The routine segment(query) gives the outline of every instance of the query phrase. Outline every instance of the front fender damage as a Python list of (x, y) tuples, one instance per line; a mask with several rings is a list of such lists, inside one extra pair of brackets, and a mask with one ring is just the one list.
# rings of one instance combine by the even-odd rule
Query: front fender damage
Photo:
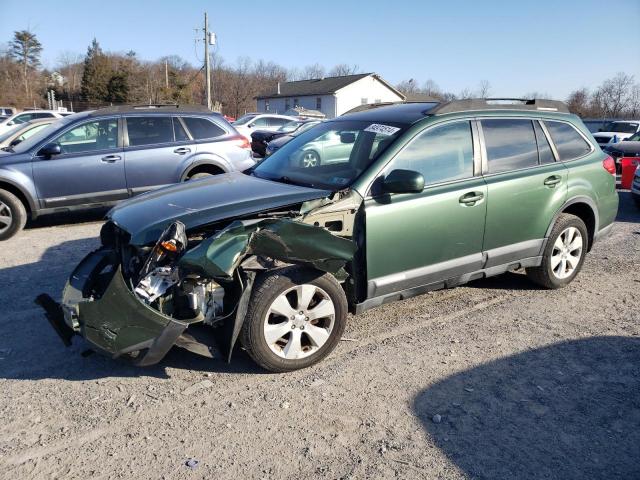
[[(177, 268), (182, 282), (189, 278), (205, 278), (224, 285), (225, 312), (220, 320), (222, 337), (217, 340), (228, 361), (239, 334), (250, 300), (253, 281), (260, 270), (292, 264), (303, 265), (334, 274), (340, 281), (348, 277), (344, 266), (353, 259), (356, 249), (355, 243), (349, 239), (336, 236), (324, 228), (285, 218), (265, 218), (253, 220), (239, 220), (200, 242), (177, 258), (171, 268)], [(62, 306), (66, 324), (99, 350), (116, 357), (129, 353), (142, 352), (134, 360), (137, 365), (150, 365), (159, 362), (173, 345), (195, 344), (192, 338), (185, 342), (186, 330), (192, 325), (203, 322), (203, 315), (199, 312), (191, 318), (174, 318), (145, 301), (135, 293), (135, 283), (124, 276), (117, 255), (106, 254), (104, 249), (93, 253), (83, 260), (69, 280), (78, 294), (69, 296), (68, 287)], [(114, 263), (105, 267), (104, 258), (110, 258)], [(96, 289), (91, 285), (103, 283)], [(178, 283), (174, 288), (181, 288), (182, 284)], [(214, 345), (205, 345), (211, 350)]]

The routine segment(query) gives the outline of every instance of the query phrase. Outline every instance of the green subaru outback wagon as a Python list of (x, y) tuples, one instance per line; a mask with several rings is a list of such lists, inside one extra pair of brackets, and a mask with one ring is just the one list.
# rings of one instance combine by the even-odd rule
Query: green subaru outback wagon
[[(583, 123), (560, 102), (536, 100), (514, 102), (467, 100), (444, 103), (413, 103), (379, 106), (324, 122), (298, 136), (248, 172), (221, 175), (164, 188), (123, 202), (110, 211), (101, 233), (102, 247), (84, 258), (69, 279), (59, 304), (45, 294), (38, 298), (51, 323), (67, 345), (76, 333), (84, 337), (96, 350), (143, 365), (155, 364), (175, 345), (209, 357), (221, 355), (229, 359), (237, 341), (260, 366), (272, 371), (288, 371), (313, 365), (331, 352), (343, 333), (348, 312), (357, 313), (386, 303), (523, 267), (532, 281), (547, 288), (562, 288), (575, 278), (594, 243), (611, 230), (618, 206), (613, 160), (603, 153)], [(303, 159), (312, 147), (319, 161), (311, 165)]]

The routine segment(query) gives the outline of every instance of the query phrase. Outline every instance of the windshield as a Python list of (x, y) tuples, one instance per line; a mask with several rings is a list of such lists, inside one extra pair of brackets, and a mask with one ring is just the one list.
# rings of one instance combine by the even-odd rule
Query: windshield
[(319, 124), (294, 138), (283, 146), (257, 166), (252, 172), (256, 177), (318, 188), (337, 190), (345, 188), (352, 184), (369, 166), (405, 129), (407, 125), (394, 123), (376, 124), (369, 121), (342, 120)]
[(280, 127), (277, 131), (287, 133), (292, 132), (296, 130), (302, 125), (305, 123), (303, 122), (296, 121), (292, 121), (287, 123), (286, 123)]
[(49, 135), (57, 130), (62, 128), (69, 123), (75, 120), (74, 116), (67, 116), (52, 123), (12, 148), (12, 152), (21, 153), (27, 151), (49, 136)]
[(640, 141), (640, 132), (639, 132), (634, 135), (628, 138), (627, 141)]
[(607, 130), (606, 131), (622, 133), (635, 133), (638, 129), (638, 123), (617, 122), (613, 122), (606, 126)]
[(12, 136), (17, 132), (25, 127), (22, 123), (19, 125), (15, 126), (0, 136), (0, 143), (2, 143), (8, 139)]
[(256, 117), (256, 115), (244, 115), (234, 122), (233, 121), (233, 125), (242, 125), (246, 124)]

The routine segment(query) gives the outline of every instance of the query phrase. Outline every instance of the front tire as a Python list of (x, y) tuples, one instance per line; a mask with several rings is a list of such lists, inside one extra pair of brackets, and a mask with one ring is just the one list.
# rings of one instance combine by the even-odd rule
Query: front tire
[(309, 367), (326, 357), (335, 347), (341, 338), (346, 324), (347, 304), (345, 293), (334, 277), (329, 274), (306, 268), (296, 267), (289, 267), (267, 273), (257, 280), (252, 295), (249, 308), (241, 331), (241, 343), (253, 360), (262, 367), (272, 372), (286, 372)]
[(569, 284), (581, 270), (588, 247), (588, 234), (586, 226), (581, 219), (573, 215), (563, 213), (558, 217), (549, 237), (543, 253), (542, 263), (539, 267), (527, 268), (526, 273), (529, 278), (536, 283), (548, 289), (556, 289), (561, 288)]
[(26, 223), (27, 218), (27, 214), (25, 206), (22, 203), (14, 194), (4, 190), (0, 190), (0, 241), (9, 239), (23, 229)]

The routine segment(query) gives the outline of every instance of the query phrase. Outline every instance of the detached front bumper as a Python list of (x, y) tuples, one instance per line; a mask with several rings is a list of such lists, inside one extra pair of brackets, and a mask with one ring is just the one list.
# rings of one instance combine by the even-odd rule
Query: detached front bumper
[(140, 352), (133, 362), (137, 365), (142, 366), (155, 364), (162, 359), (189, 325), (203, 320), (199, 317), (188, 320), (177, 320), (162, 314), (139, 300), (126, 284), (118, 265), (116, 253), (111, 249), (103, 248), (86, 256), (77, 267), (68, 280), (63, 293), (62, 303), (58, 304), (49, 297), (41, 295), (36, 301), (46, 310), (48, 319), (65, 344), (70, 344), (71, 337), (75, 334), (80, 335), (99, 351), (106, 353), (115, 358), (129, 353)]

